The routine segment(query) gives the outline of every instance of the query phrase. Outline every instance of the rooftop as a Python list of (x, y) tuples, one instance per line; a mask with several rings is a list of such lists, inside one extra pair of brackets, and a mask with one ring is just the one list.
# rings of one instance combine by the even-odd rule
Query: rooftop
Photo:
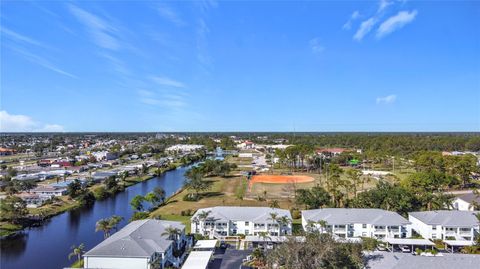
[(263, 222), (271, 221), (271, 213), (276, 213), (278, 218), (286, 216), (291, 220), (291, 215), (289, 210), (280, 209), (276, 208), (264, 207), (248, 207), (226, 206), (216, 206), (218, 207), (202, 208), (197, 210), (192, 219), (198, 216), (199, 213), (203, 211), (210, 211), (209, 219), (226, 221), (231, 220), (235, 221), (236, 220), (244, 221)]
[(432, 257), (424, 256), (416, 256), (409, 253), (387, 252), (381, 252), (377, 251), (372, 253), (368, 253), (365, 255), (368, 262), (367, 268), (376, 269), (401, 269), (405, 268), (440, 269), (463, 268), (477, 268), (480, 261), (480, 255), (454, 254), (443, 253), (443, 256)]
[(413, 212), (409, 213), (409, 215), (429, 225), (438, 225), (454, 227), (468, 227), (475, 226), (479, 225), (479, 221), (475, 215), (479, 212), (473, 211), (456, 211), (441, 210), (437, 211), (431, 211)]
[(84, 254), (84, 256), (124, 257), (150, 257), (155, 252), (160, 253), (165, 252), (172, 243), (172, 240), (167, 239), (169, 235), (162, 235), (166, 230), (169, 227), (177, 228), (182, 230), (186, 227), (179, 222), (162, 220), (146, 219), (131, 222), (122, 229), (106, 239), (89, 251)]
[(302, 216), (307, 220), (317, 221), (322, 220), (326, 221), (329, 224), (351, 224), (355, 223), (379, 225), (383, 225), (387, 226), (394, 225), (405, 225), (410, 223), (409, 221), (395, 212), (380, 209), (360, 208), (326, 208), (320, 209), (306, 210), (302, 211)]
[(471, 203), (474, 201), (478, 203), (480, 203), (480, 194), (476, 194), (472, 192), (471, 193), (467, 193), (456, 197), (466, 202)]

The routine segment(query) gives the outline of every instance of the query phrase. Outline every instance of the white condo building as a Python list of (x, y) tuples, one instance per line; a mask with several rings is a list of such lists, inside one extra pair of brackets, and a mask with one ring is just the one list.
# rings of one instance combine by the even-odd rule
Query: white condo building
[[(185, 226), (179, 222), (148, 219), (131, 222), (122, 229), (112, 235), (83, 255), (84, 259), (84, 268), (135, 269), (152, 269), (163, 268), (167, 266), (179, 267), (182, 257), (174, 257), (174, 249), (181, 250), (189, 247), (191, 243), (185, 235)], [(174, 236), (167, 234), (168, 228), (180, 229), (180, 234)]]
[(302, 225), (305, 231), (309, 231), (316, 230), (321, 232), (330, 233), (341, 238), (351, 238), (368, 237), (380, 239), (391, 238), (405, 238), (411, 236), (411, 231), (408, 225), (411, 223), (406, 219), (395, 212), (388, 211), (380, 209), (358, 208), (326, 208), (320, 209), (306, 210), (302, 211)]
[(191, 219), (191, 232), (195, 234), (200, 234), (214, 238), (220, 238), (226, 236), (234, 236), (238, 234), (251, 235), (258, 235), (262, 233), (267, 233), (272, 236), (287, 235), (291, 235), (292, 229), (291, 223), (292, 219), (289, 210), (265, 207), (240, 207), (218, 206), (217, 207), (203, 208), (198, 210)]
[(437, 211), (431, 211), (413, 212), (409, 213), (409, 220), (412, 224), (412, 229), (414, 230), (424, 238), (429, 239), (455, 240), (460, 241), (468, 241), (473, 242), (474, 238), (479, 232), (479, 221), (475, 215), (479, 211), (460, 211), (456, 210), (452, 211), (442, 210)]

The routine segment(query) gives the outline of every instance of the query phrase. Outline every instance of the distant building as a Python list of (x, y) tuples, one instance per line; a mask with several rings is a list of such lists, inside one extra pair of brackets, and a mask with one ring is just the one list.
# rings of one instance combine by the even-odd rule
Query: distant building
[(118, 159), (118, 153), (114, 152), (102, 151), (98, 151), (100, 152), (92, 152), (91, 155), (95, 157), (97, 161), (102, 161), (106, 160), (106, 161)]
[(64, 187), (44, 186), (39, 186), (35, 188), (30, 190), (29, 193), (36, 194), (43, 196), (50, 197), (56, 197), (65, 195), (67, 193), (67, 189)]
[(349, 151), (348, 149), (344, 148), (320, 148), (316, 150), (316, 153), (319, 155), (330, 155), (335, 156), (347, 151)]
[[(145, 269), (164, 268), (168, 266), (179, 268), (183, 258), (178, 258), (174, 256), (174, 249), (180, 250), (189, 248), (192, 242), (185, 236), (185, 226), (179, 222), (149, 219), (131, 222), (119, 231), (112, 235), (83, 255), (84, 259), (84, 268), (135, 269)], [(175, 236), (167, 234), (169, 228), (179, 229), (180, 233)]]
[(454, 211), (441, 210), (437, 211), (431, 211), (413, 212), (409, 213), (409, 220), (412, 224), (412, 229), (426, 239), (440, 239), (444, 240), (467, 241), (472, 242), (479, 233), (479, 222), (475, 214), (478, 212), (472, 211)]
[[(226, 206), (219, 206), (215, 207), (198, 209), (191, 219), (191, 233), (200, 234), (214, 238), (221, 238), (225, 236), (234, 236), (238, 234), (249, 235), (258, 235), (263, 232), (267, 233), (272, 236), (286, 235), (290, 235), (292, 231), (291, 221), (292, 221), (290, 211), (282, 209), (265, 207), (248, 207)], [(204, 220), (201, 215), (205, 212), (209, 214)], [(289, 220), (285, 223), (279, 220), (283, 218)]]
[(204, 147), (203, 145), (199, 145), (183, 144), (179, 144), (168, 147), (164, 151), (171, 152), (188, 153), (193, 152), (197, 150), (203, 149)]
[(321, 209), (306, 210), (302, 211), (302, 225), (305, 231), (316, 230), (326, 233), (331, 233), (341, 238), (349, 238), (368, 237), (380, 239), (391, 238), (404, 238), (409, 237), (411, 232), (408, 226), (410, 222), (395, 212), (380, 209), (360, 208), (325, 208)]
[(15, 152), (15, 150), (7, 148), (0, 147), (0, 156), (6, 156), (13, 155)]
[(453, 208), (457, 210), (468, 211), (473, 211), (477, 209), (478, 210), (480, 206), (480, 194), (471, 193), (467, 193), (457, 197), (455, 197), (452, 203), (453, 204)]
[(42, 195), (31, 193), (23, 192), (15, 195), (27, 203), (26, 204), (27, 208), (36, 208), (42, 206), (46, 201), (50, 199), (50, 197)]

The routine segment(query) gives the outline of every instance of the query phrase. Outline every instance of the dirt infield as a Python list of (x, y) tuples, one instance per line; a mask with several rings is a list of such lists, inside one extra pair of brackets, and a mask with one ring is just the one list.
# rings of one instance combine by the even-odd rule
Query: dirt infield
[(278, 183), (282, 184), (295, 183), (306, 183), (314, 181), (314, 178), (309, 176), (295, 175), (254, 175), (249, 182), (249, 188), (250, 190), (254, 183)]

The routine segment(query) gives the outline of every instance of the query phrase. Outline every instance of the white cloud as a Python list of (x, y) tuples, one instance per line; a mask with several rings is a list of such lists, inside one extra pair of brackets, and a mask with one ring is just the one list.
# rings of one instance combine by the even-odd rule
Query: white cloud
[(158, 12), (161, 17), (165, 19), (178, 26), (182, 26), (186, 24), (174, 10), (170, 7), (164, 4), (161, 4), (157, 9)]
[(400, 12), (384, 21), (379, 27), (377, 31), (376, 36), (377, 38), (381, 38), (388, 34), (393, 32), (401, 28), (405, 25), (413, 21), (418, 13), (417, 10), (414, 10), (410, 12), (406, 11), (400, 11)]
[(375, 24), (376, 24), (377, 20), (373, 17), (370, 18), (362, 22), (359, 28), (353, 37), (353, 39), (357, 41), (361, 41), (365, 35), (369, 33), (372, 29)]
[(4, 110), (0, 112), (0, 131), (3, 132), (64, 132), (64, 127), (60, 125), (56, 124), (47, 124), (35, 121), (31, 117), (24, 115), (16, 115), (10, 114)]
[(351, 29), (351, 25), (353, 21), (355, 21), (358, 17), (359, 19), (360, 15), (359, 11), (354, 11), (347, 22), (344, 24), (342, 28), (346, 30), (347, 30)]
[(381, 97), (377, 97), (376, 99), (376, 103), (379, 104), (390, 104), (395, 102), (397, 97), (396, 95), (392, 94), (387, 96)]
[(325, 49), (325, 48), (320, 42), (320, 38), (317, 37), (310, 40), (309, 43), (311, 49), (313, 53), (320, 53), (324, 51)]
[(155, 76), (151, 77), (151, 79), (158, 84), (163, 85), (161, 86), (166, 86), (180, 88), (185, 88), (185, 84), (179, 81), (174, 80), (167, 77), (161, 76)]
[(389, 6), (393, 4), (393, 1), (385, 0), (380, 0), (378, 10), (377, 12), (381, 12), (387, 8)]
[(80, 22), (86, 26), (92, 38), (94, 43), (103, 48), (113, 50), (117, 50), (121, 47), (118, 40), (114, 34), (117, 30), (117, 29), (105, 20), (95, 15), (77, 7), (73, 5), (69, 6), (70, 11)]

